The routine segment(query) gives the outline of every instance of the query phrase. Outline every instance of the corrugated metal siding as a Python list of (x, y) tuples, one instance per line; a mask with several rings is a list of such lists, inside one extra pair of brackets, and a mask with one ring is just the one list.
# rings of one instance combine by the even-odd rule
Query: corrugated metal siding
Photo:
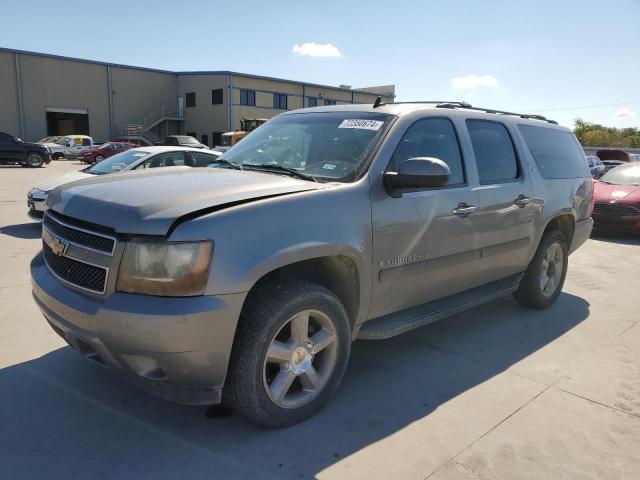
[(36, 140), (47, 135), (45, 108), (59, 108), (88, 109), (90, 134), (97, 140), (109, 140), (108, 86), (107, 81), (107, 66), (19, 54), (19, 58), (23, 89), (25, 139)]
[[(185, 97), (185, 132), (195, 132), (200, 140), (202, 135), (205, 134), (211, 139), (212, 132), (223, 132), (227, 131), (227, 108), (228, 102), (227, 75), (188, 75), (186, 76), (180, 76), (180, 96)], [(211, 91), (215, 89), (223, 89), (223, 104), (219, 105), (212, 105), (212, 95)], [(185, 94), (191, 92), (196, 92), (196, 107), (186, 108), (186, 98)]]
[(16, 136), (20, 136), (19, 128), (19, 120), (15, 71), (15, 62), (13, 53), (4, 52), (0, 52), (0, 131), (4, 131)]
[(152, 72), (141, 70), (118, 67), (112, 67), (112, 88), (115, 92), (112, 97), (114, 129), (114, 136), (120, 135), (122, 126), (126, 123), (136, 123), (152, 112), (164, 106), (171, 107), (177, 107), (177, 75), (168, 73)]

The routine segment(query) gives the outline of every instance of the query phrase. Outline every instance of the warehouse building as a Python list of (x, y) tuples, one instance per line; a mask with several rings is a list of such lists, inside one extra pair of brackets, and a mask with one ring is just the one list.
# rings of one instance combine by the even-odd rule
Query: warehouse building
[(356, 89), (343, 85), (336, 87), (227, 71), (177, 72), (107, 63), (11, 49), (0, 48), (0, 131), (8, 132), (31, 142), (50, 135), (90, 134), (97, 142), (120, 138), (126, 138), (152, 144), (171, 134), (189, 134), (211, 147), (218, 144), (222, 132), (240, 129), (241, 119), (269, 118), (283, 111), (312, 106), (374, 102), (378, 96), (391, 103), (396, 95), (394, 85)]

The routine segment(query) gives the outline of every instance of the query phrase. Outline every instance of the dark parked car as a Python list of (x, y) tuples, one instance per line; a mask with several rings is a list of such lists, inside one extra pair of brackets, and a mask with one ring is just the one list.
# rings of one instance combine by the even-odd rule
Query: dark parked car
[(109, 142), (99, 146), (93, 147), (83, 152), (80, 157), (81, 162), (90, 164), (99, 162), (118, 153), (137, 147), (135, 144), (126, 142)]
[(0, 132), (0, 164), (19, 164), (24, 167), (32, 167), (36, 168), (44, 165), (50, 163), (51, 159), (50, 150), (46, 147), (40, 144), (23, 142), (21, 139), (4, 132)]
[(605, 173), (616, 167), (623, 164), (629, 163), (634, 161), (634, 158), (623, 150), (613, 149), (601, 149), (596, 152), (596, 156), (600, 159), (605, 166)]
[(606, 231), (612, 233), (640, 233), (640, 164), (635, 162), (618, 166), (604, 175), (601, 179), (594, 184), (594, 199), (595, 203), (593, 212), (594, 228), (599, 231)]
[(166, 137), (164, 141), (158, 144), (164, 146), (181, 146), (193, 148), (200, 148), (204, 149), (209, 147), (197, 141), (197, 139), (191, 136), (181, 135), (172, 135)]

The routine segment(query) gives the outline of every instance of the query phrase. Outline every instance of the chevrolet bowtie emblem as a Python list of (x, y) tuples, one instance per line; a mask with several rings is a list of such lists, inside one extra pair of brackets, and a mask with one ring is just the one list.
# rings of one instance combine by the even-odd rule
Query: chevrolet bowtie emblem
[(64, 254), (68, 245), (64, 240), (50, 233), (47, 229), (43, 229), (43, 240), (50, 248), (55, 255), (60, 256)]

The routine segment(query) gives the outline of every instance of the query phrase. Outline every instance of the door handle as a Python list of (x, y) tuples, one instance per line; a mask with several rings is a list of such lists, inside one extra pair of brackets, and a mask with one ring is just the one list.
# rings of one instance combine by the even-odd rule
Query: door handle
[(531, 203), (533, 201), (529, 198), (522, 194), (520, 194), (514, 201), (513, 203), (519, 207), (523, 207)]
[(466, 218), (469, 214), (474, 213), (478, 210), (476, 206), (469, 205), (463, 202), (464, 203), (461, 203), (455, 208), (452, 211), (453, 214), (463, 218)]

